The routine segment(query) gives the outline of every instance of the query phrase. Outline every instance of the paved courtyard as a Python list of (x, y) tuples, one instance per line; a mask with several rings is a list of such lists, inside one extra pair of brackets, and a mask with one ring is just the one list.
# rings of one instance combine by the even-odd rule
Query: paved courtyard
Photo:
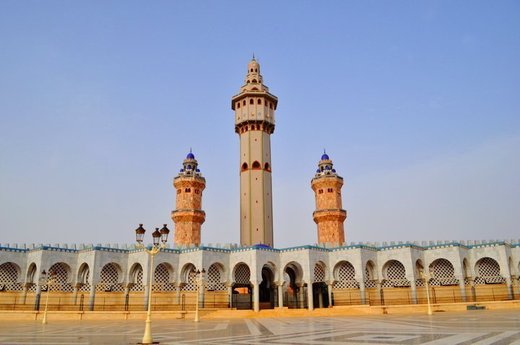
[[(332, 345), (337, 344), (423, 344), (433, 345), (446, 344), (470, 345), (509, 344), (520, 345), (520, 313), (516, 311), (471, 311), (463, 313), (437, 313), (430, 318), (426, 315), (400, 316), (391, 315), (383, 316), (326, 317), (314, 318), (268, 318), (250, 319), (204, 320), (197, 324), (190, 320), (157, 320), (153, 322), (154, 339), (162, 344), (292, 344)], [(89, 344), (136, 344), (142, 337), (144, 322), (140, 321), (52, 321), (45, 326), (38, 322), (25, 322), (4, 321), (0, 322), (0, 344), (72, 344), (76, 345)]]

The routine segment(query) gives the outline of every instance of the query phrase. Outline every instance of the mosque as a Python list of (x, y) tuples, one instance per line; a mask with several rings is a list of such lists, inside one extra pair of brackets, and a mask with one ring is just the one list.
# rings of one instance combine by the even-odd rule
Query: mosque
[[(426, 288), (435, 303), (467, 302), (517, 299), (520, 295), (520, 241), (462, 241), (366, 243), (346, 243), (344, 224), (348, 215), (342, 204), (343, 179), (334, 168), (332, 159), (324, 152), (309, 185), (315, 193), (316, 209), (312, 216), (317, 226), (317, 244), (286, 248), (276, 248), (273, 238), (272, 174), (270, 137), (274, 132), (278, 98), (269, 92), (260, 72), (260, 65), (254, 57), (248, 65), (244, 84), (231, 100), (240, 147), (240, 245), (201, 246), (201, 228), (205, 220), (202, 199), (206, 183), (193, 152), (188, 154), (173, 182), (176, 197), (175, 208), (170, 215), (175, 226), (173, 246), (158, 253), (151, 268), (149, 254), (135, 246), (101, 245), (0, 245), (0, 309), (39, 310), (42, 291), (52, 290), (51, 308), (62, 310), (143, 310), (152, 291), (155, 310), (180, 310), (193, 305), (198, 298), (205, 308), (231, 308), (259, 310), (273, 308), (321, 308), (352, 305), (426, 304)], [(146, 283), (150, 274), (154, 274), (152, 288)], [(51, 281), (45, 278), (45, 271), (53, 277)], [(203, 287), (197, 296), (198, 283)]]

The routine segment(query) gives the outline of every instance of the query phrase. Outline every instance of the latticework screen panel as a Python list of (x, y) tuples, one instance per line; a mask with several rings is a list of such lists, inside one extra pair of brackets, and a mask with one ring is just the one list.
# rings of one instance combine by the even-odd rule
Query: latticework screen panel
[(373, 269), (374, 269), (371, 263), (369, 262), (368, 261), (365, 267), (365, 275), (364, 280), (365, 288), (373, 288), (377, 287), (377, 282), (374, 278)]
[(90, 282), (89, 284), (90, 271), (88, 267), (84, 270), (87, 272), (84, 272), (82, 281), (83, 285), (80, 287), (79, 291), (82, 292), (89, 292), (91, 287)]
[(22, 290), (22, 283), (18, 282), (19, 276), (19, 270), (16, 265), (10, 262), (0, 265), (0, 283), (6, 291), (18, 291)]
[(385, 265), (384, 272), (385, 279), (382, 284), (382, 287), (386, 288), (397, 287), (406, 287), (410, 286), (410, 282), (406, 278), (406, 271), (404, 265), (400, 262), (396, 260), (391, 260)]
[(454, 268), (450, 261), (441, 258), (436, 260), (431, 263), (429, 267), (431, 278), (429, 284), (433, 286), (450, 285), (457, 285), (459, 281), (455, 278), (454, 273)]
[(50, 267), (49, 272), (49, 277), (53, 277), (52, 285), (51, 289), (57, 291), (70, 292), (74, 291), (72, 285), (69, 281), (69, 266), (64, 263), (56, 263)]
[(341, 262), (335, 271), (335, 282), (333, 287), (336, 289), (348, 289), (359, 288), (359, 284), (355, 278), (355, 270), (352, 264), (348, 262)]
[(225, 283), (221, 282), (221, 272), (218, 265), (216, 264), (212, 264), (209, 268), (207, 274), (207, 288), (208, 290), (217, 291), (225, 291), (226, 287)]
[(170, 282), (170, 267), (164, 263), (160, 263), (156, 268), (154, 272), (154, 280), (153, 291), (162, 292), (170, 292), (175, 290), (175, 285)]
[(102, 269), (100, 273), (100, 283), (96, 286), (96, 290), (103, 291), (119, 292), (123, 291), (123, 286), (119, 282), (119, 270), (115, 263), (110, 263), (105, 265)]
[(187, 277), (186, 284), (182, 287), (182, 291), (196, 291), (197, 289), (198, 282), (197, 279), (197, 275), (195, 271), (196, 270), (191, 270), (187, 273)]
[(314, 282), (317, 283), (325, 282), (325, 271), (322, 265), (318, 264), (316, 264), (314, 268)]
[(132, 272), (131, 280), (132, 286), (129, 291), (135, 292), (139, 292), (144, 291), (143, 276), (143, 270), (141, 265), (137, 265)]
[(491, 258), (487, 257), (479, 260), (476, 265), (477, 276), (475, 279), (475, 284), (479, 285), (490, 284), (499, 284), (505, 282), (505, 278), (501, 276), (500, 271), (500, 267), (497, 261)]
[(237, 284), (250, 284), (250, 271), (249, 267), (245, 264), (239, 264), (236, 268), (234, 274), (234, 282)]
[(35, 279), (36, 279), (36, 266), (33, 262), (29, 267), (28, 271), (27, 272), (27, 279), (26, 283), (28, 283), (28, 292), (36, 292), (37, 286)]

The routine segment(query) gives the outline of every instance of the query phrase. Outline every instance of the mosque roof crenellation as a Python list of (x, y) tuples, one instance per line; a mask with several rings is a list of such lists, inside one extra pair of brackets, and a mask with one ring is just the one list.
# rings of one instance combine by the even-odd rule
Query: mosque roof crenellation
[[(310, 245), (305, 245), (282, 248), (276, 248), (253, 245), (254, 246), (243, 246), (231, 243), (214, 243), (202, 244), (199, 246), (177, 246), (172, 248), (169, 244), (162, 251), (176, 253), (191, 252), (200, 250), (218, 252), (237, 252), (254, 250), (280, 252), (286, 252), (302, 250), (334, 251), (356, 249), (360, 248), (378, 251), (382, 251), (406, 248), (412, 248), (423, 250), (446, 248), (453, 247), (478, 248), (500, 246), (504, 245), (512, 247), (520, 247), (520, 239), (515, 239), (501, 240), (495, 239), (493, 240), (469, 240), (451, 241), (447, 240), (433, 241), (411, 241), (355, 242), (338, 244), (326, 243)], [(92, 250), (124, 253), (142, 251), (133, 244), (87, 244), (83, 243), (79, 244), (37, 244), (17, 243), (13, 244), (7, 243), (0, 243), (0, 251), (19, 252), (26, 252), (39, 250), (63, 252), (68, 252), (72, 253)]]

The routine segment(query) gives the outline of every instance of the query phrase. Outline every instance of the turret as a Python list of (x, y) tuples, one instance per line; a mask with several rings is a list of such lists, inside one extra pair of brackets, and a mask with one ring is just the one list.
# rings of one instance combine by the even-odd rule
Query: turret
[(316, 209), (313, 214), (313, 219), (317, 225), (318, 237), (318, 243), (323, 244), (328, 243), (336, 245), (341, 245), (345, 242), (344, 223), (348, 213), (342, 209), (342, 202), (341, 189), (343, 185), (343, 178), (339, 176), (333, 166), (334, 165), (325, 151), (318, 164), (318, 168), (314, 177), (311, 182), (311, 187), (315, 193)]
[(180, 170), (178, 175), (174, 179), (173, 184), (176, 191), (176, 209), (171, 213), (171, 217), (175, 225), (175, 237), (174, 241), (176, 246), (188, 246), (192, 245), (199, 246), (201, 242), (201, 226), (205, 219), (205, 213), (202, 209), (202, 194), (206, 184), (205, 179), (198, 168), (198, 163), (191, 149), (183, 162), (183, 166)]

